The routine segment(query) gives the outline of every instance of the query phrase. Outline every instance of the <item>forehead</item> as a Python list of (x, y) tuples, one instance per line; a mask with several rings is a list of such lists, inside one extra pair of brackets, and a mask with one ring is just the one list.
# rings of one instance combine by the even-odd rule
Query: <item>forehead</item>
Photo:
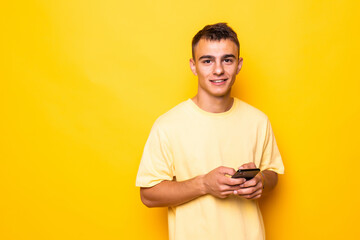
[(212, 40), (200, 39), (200, 40), (194, 49), (194, 54), (196, 59), (199, 59), (201, 56), (208, 55), (216, 57), (220, 57), (224, 55), (231, 54), (237, 57), (238, 57), (238, 48), (234, 42), (229, 39), (216, 40)]

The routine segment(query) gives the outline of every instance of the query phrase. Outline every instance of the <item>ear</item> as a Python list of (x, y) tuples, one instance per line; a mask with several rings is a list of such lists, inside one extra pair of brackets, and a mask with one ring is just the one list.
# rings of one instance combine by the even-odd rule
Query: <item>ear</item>
[(243, 62), (243, 58), (239, 57), (237, 69), (237, 73), (236, 73), (237, 75), (240, 71), (242, 67)]
[(196, 67), (195, 60), (194, 62), (193, 58), (191, 58), (190, 61), (189, 60), (191, 70), (195, 76), (197, 76)]

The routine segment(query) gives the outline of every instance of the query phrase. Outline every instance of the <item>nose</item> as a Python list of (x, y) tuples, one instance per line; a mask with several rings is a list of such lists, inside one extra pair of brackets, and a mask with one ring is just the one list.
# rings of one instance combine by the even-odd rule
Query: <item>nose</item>
[(224, 70), (223, 66), (221, 62), (217, 62), (214, 66), (213, 73), (216, 75), (222, 75), (224, 72)]

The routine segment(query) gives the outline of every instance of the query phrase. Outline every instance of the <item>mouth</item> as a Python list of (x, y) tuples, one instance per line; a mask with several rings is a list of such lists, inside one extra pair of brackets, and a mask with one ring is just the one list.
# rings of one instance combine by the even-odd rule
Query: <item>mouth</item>
[(218, 79), (214, 80), (211, 80), (209, 81), (215, 84), (221, 84), (227, 81), (229, 79)]

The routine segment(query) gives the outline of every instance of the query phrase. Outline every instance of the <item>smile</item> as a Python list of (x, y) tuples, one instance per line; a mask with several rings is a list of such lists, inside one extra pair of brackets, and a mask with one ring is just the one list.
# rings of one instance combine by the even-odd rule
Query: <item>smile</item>
[(209, 80), (214, 83), (219, 83), (227, 81), (227, 79), (221, 79), (219, 80)]

